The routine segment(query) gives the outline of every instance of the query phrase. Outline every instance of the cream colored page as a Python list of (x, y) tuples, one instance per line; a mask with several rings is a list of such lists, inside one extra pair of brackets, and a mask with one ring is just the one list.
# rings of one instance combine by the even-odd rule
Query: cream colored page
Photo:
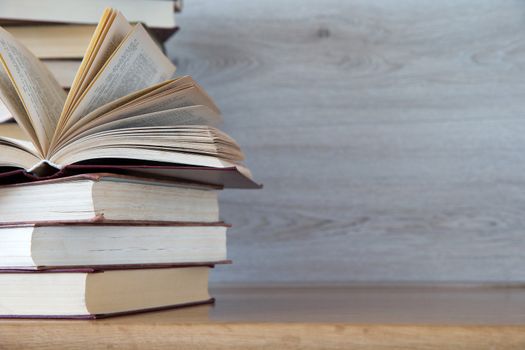
[(100, 107), (86, 116), (74, 126), (75, 134), (77, 134), (77, 130), (94, 127), (114, 121), (118, 119), (137, 116), (145, 114), (185, 107), (202, 105), (210, 108), (220, 115), (220, 111), (211, 99), (197, 83), (189, 76), (185, 76), (173, 80), (169, 80), (123, 97)]
[(213, 128), (206, 126), (190, 125), (188, 126), (166, 127), (148, 127), (132, 128), (104, 131), (98, 133), (93, 135), (88, 135), (71, 143), (63, 148), (53, 155), (53, 159), (58, 158), (67, 157), (71, 154), (85, 151), (96, 148), (127, 147), (139, 149), (157, 149), (166, 152), (166, 156), (173, 151), (182, 151), (192, 153), (213, 153), (221, 158), (238, 161), (243, 159), (244, 157), (235, 141)]
[[(67, 132), (63, 135), (58, 143), (59, 144), (89, 129), (124, 118), (139, 116), (152, 113), (184, 107), (203, 105), (208, 107), (214, 111), (217, 115), (210, 123), (215, 125), (222, 120), (218, 114), (220, 113), (218, 109), (209, 96), (195, 83), (191, 77), (186, 76), (173, 80), (169, 80), (125, 96), (102, 106), (91, 112), (76, 123), (68, 128)], [(197, 122), (194, 124), (201, 124)]]
[(0, 166), (15, 166), (27, 169), (32, 167), (40, 161), (40, 157), (38, 151), (31, 142), (2, 135), (0, 138)]
[[(120, 98), (104, 105), (89, 113), (68, 128), (60, 137), (52, 147), (51, 153), (55, 152), (57, 148), (59, 148), (73, 138), (91, 128), (99, 125), (107, 123), (106, 118), (106, 113), (111, 112), (115, 109), (119, 109), (119, 106), (128, 104), (132, 101), (140, 101), (143, 97), (148, 95), (157, 91), (162, 91), (170, 81), (169, 80), (138, 91)], [(114, 119), (109, 120), (113, 121)]]
[[(165, 110), (142, 114), (137, 116), (128, 116), (92, 129), (92, 130), (100, 128), (106, 130), (136, 127), (175, 126), (180, 125), (207, 125), (216, 126), (222, 122), (221, 116), (206, 106), (199, 105), (195, 106), (190, 106)], [(91, 133), (91, 128), (88, 132)]]
[(106, 116), (129, 106), (137, 104), (152, 97), (161, 94), (165, 91), (169, 90), (174, 80), (167, 80), (162, 82), (137, 91), (124, 96), (102, 106), (91, 112), (78, 123), (74, 127), (86, 125), (88, 122), (95, 121), (98, 123), (98, 119)]
[(18, 124), (31, 139), (35, 145), (38, 145), (38, 139), (25, 109), (4, 67), (0, 65), (0, 97), (5, 105), (13, 116)]
[(215, 110), (218, 115), (218, 111), (213, 103), (195, 87), (191, 87), (174, 93), (165, 93), (164, 96), (152, 97), (136, 105), (131, 104), (117, 111), (111, 113), (113, 119), (127, 118), (128, 117), (150, 113), (186, 107), (202, 105), (214, 110)]
[(142, 25), (138, 24), (106, 64), (78, 102), (71, 114), (70, 122), (74, 123), (88, 113), (103, 105), (133, 92), (168, 79), (175, 73), (175, 67), (150, 37)]
[(51, 147), (52, 148), (56, 141), (56, 139), (61, 134), (66, 122), (67, 122), (68, 113), (78, 93), (78, 89), (82, 82), (86, 71), (91, 63), (97, 47), (99, 46), (102, 39), (114, 15), (114, 10), (107, 7), (104, 11), (87, 48), (81, 63), (74, 77), (69, 94), (68, 94), (59, 119), (57, 127)]
[(76, 134), (79, 129), (84, 127), (90, 125), (92, 121), (97, 121), (99, 117), (103, 117), (107, 113), (109, 113), (123, 105), (126, 105), (132, 101), (139, 100), (141, 99), (143, 95), (146, 95), (153, 91), (157, 90), (163, 86), (166, 82), (161, 83), (133, 93), (120, 98), (102, 106), (84, 116), (73, 125), (70, 126), (64, 135), (68, 137), (73, 134)]
[(183, 125), (209, 125), (214, 126), (220, 124), (222, 120), (220, 116), (212, 110), (205, 106), (193, 106), (189, 107), (181, 108), (176, 109), (156, 112), (127, 118), (104, 124), (93, 128), (89, 128), (79, 135), (70, 140), (73, 141), (89, 135), (104, 131), (132, 128), (162, 126), (160, 127)]
[(114, 122), (102, 125), (99, 128), (106, 130), (129, 128), (154, 127), (158, 126), (162, 127), (184, 125), (209, 125), (214, 126), (220, 124), (222, 120), (220, 116), (208, 107), (200, 105), (198, 106), (192, 106), (161, 111), (150, 113), (118, 120)]
[[(89, 115), (80, 120), (61, 141), (69, 139), (74, 136), (99, 126), (104, 126), (108, 124), (122, 119), (136, 117), (144, 119), (148, 115), (156, 116), (165, 115), (174, 121), (181, 120), (181, 124), (202, 124), (217, 125), (223, 121), (213, 103), (203, 95), (199, 93), (195, 86), (188, 89), (174, 93), (163, 93), (164, 96), (152, 96), (146, 99), (138, 98), (136, 100), (107, 113), (94, 118)], [(198, 115), (194, 113), (190, 116), (181, 117), (185, 111), (178, 109), (194, 106), (207, 106), (205, 115)], [(148, 121), (148, 125), (156, 120), (161, 119), (153, 119)]]
[(166, 82), (167, 84), (162, 89), (158, 89), (122, 105), (114, 109), (110, 113), (120, 116), (129, 115), (136, 115), (164, 110), (195, 105), (205, 105), (219, 113), (218, 109), (211, 99), (207, 95), (190, 76), (184, 76)]
[(99, 48), (90, 66), (85, 73), (85, 79), (79, 89), (80, 92), (88, 86), (89, 82), (93, 79), (109, 58), (133, 28), (127, 21), (125, 17), (119, 12), (118, 12)]
[(5, 123), (3, 122), (9, 121), (13, 119), (12, 113), (10, 111), (4, 103), (0, 103), (0, 123)]
[(181, 152), (169, 152), (158, 150), (146, 149), (130, 147), (110, 147), (112, 148), (89, 149), (77, 152), (64, 154), (63, 156), (52, 156), (50, 160), (57, 164), (70, 164), (82, 161), (103, 158), (126, 159), (131, 159), (147, 161), (168, 162), (172, 163), (199, 166), (204, 166), (222, 168), (231, 167), (236, 165), (235, 163), (223, 160), (213, 156), (204, 155)]
[(38, 152), (32, 143), (28, 141), (10, 137), (2, 135), (1, 137), (0, 135), (0, 144), (5, 144), (12, 145), (17, 148), (24, 150), (33, 155), (37, 156)]
[(18, 94), (32, 124), (42, 150), (46, 152), (57, 125), (58, 120), (66, 98), (66, 94), (47, 68), (32, 53), (19, 43), (6, 31), (0, 27), (0, 57)]
[[(72, 124), (68, 119), (72, 108), (76, 103), (95, 76), (109, 58), (131, 31), (132, 27), (121, 13), (113, 9), (106, 9), (94, 33), (84, 58), (75, 76), (70, 93), (67, 98), (61, 117), (56, 137), (63, 137), (64, 128), (69, 128)], [(54, 138), (51, 148), (53, 148), (58, 139)]]
[(10, 166), (28, 169), (37, 164), (40, 160), (39, 158), (26, 151), (19, 148), (9, 145), (0, 143), (0, 166)]

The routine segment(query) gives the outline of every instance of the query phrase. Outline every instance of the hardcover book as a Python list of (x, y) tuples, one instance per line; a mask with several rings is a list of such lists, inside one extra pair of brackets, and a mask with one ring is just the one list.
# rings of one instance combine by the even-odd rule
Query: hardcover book
[(85, 174), (65, 178), (22, 184), (15, 184), (0, 187), (0, 224), (62, 222), (76, 223), (147, 222), (163, 222), (167, 223), (182, 222), (214, 223), (219, 221), (219, 212), (217, 187), (188, 183), (163, 181), (110, 174)]
[(122, 267), (149, 267), (197, 265), (227, 263), (226, 240), (227, 225), (223, 223), (197, 224), (160, 224), (156, 223), (140, 224), (121, 223), (97, 225), (81, 224), (77, 225), (54, 223), (45, 225), (35, 224), (0, 226), (0, 270), (31, 270), (79, 267), (92, 267), (108, 269)]
[(11, 25), (21, 21), (30, 22), (67, 23), (90, 24), (96, 24), (102, 11), (108, 6), (118, 8), (129, 16), (129, 19), (134, 22), (141, 22), (153, 28), (168, 29), (176, 27), (175, 17), (174, 12), (181, 9), (182, 5), (182, 1), (157, 0), (48, 0), (2, 0), (0, 4), (0, 18)]
[(214, 302), (208, 291), (208, 266), (146, 269), (101, 270), (86, 268), (71, 270), (17, 271), (3, 271), (0, 275), (0, 318), (66, 318), (91, 319), (133, 313), (166, 309)]
[(173, 78), (175, 67), (154, 42), (141, 24), (131, 26), (119, 11), (107, 8), (95, 31), (67, 96), (46, 66), (7, 31), (0, 29), (0, 97), (30, 141), (7, 137), (0, 138), (0, 181), (9, 182), (49, 176), (63, 176), (76, 166), (87, 167), (107, 166), (125, 171), (137, 171), (119, 166), (137, 166), (148, 175), (152, 173), (169, 177), (179, 177), (178, 170), (200, 169), (208, 172), (188, 171), (185, 178), (192, 180), (193, 175), (200, 174), (193, 180), (233, 187), (259, 187), (252, 180), (250, 172), (242, 163), (244, 156), (236, 142), (216, 127), (221, 121), (219, 110), (202, 88), (189, 76)]

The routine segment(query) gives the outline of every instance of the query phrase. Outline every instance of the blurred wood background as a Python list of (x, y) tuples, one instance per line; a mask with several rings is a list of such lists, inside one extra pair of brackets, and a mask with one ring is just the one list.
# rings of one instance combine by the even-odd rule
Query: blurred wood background
[(247, 154), (247, 163), (265, 187), (262, 191), (229, 191), (222, 194), (222, 218), (234, 224), (229, 236), (230, 255), (235, 264), (215, 269), (214, 282), (270, 282), (479, 281), (508, 282), (525, 281), (525, 1), (295, 1), (187, 0), (183, 12), (176, 18), (182, 29), (169, 43), (168, 53), (176, 60), (180, 74), (192, 74), (210, 93), (222, 109), (226, 121), (224, 128), (237, 139)]

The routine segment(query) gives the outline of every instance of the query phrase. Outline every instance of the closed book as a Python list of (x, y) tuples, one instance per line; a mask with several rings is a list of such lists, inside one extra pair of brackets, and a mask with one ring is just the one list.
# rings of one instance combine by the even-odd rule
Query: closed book
[[(82, 59), (93, 35), (97, 25), (65, 25), (38, 25), (16, 26), (4, 26), (4, 28), (36, 55), (39, 59)], [(73, 74), (73, 78), (80, 65), (79, 61)]]
[(64, 318), (89, 319), (179, 307), (213, 302), (208, 291), (208, 266), (170, 268), (105, 270), (89, 269), (36, 271), (32, 272), (10, 271), (0, 273), (0, 318)]
[(137, 22), (142, 22), (151, 27), (158, 28), (172, 28), (176, 26), (174, 13), (178, 2), (162, 0), (75, 0), (2, 0), (0, 3), (0, 18), (7, 20), (16, 20), (21, 21), (62, 23), (97, 24), (100, 17), (100, 13), (107, 7), (115, 7), (126, 13), (130, 21)]
[[(96, 29), (96, 25), (70, 24), (35, 24), (31, 25), (18, 25), (2, 26), (39, 58), (45, 60), (44, 62), (55, 76), (60, 84), (64, 87), (70, 88), (76, 73), (80, 67), (81, 61)], [(172, 35), (176, 32), (177, 28), (169, 29), (163, 29), (161, 28), (153, 29), (145, 27), (161, 48), (163, 43)]]
[(214, 223), (219, 221), (219, 212), (217, 191), (215, 187), (178, 182), (171, 182), (110, 174), (85, 174), (65, 178), (22, 184), (9, 185), (0, 187), (0, 224), (61, 222), (94, 223), (129, 222), (163, 222), (167, 223), (180, 222)]
[(69, 224), (56, 223), (44, 225), (33, 224), (0, 226), (0, 269), (23, 270), (35, 270), (80, 267), (92, 267), (108, 269), (139, 267), (209, 265), (228, 263), (226, 247), (226, 231), (228, 226), (223, 223), (207, 224), (139, 224), (131, 225), (127, 223), (105, 224)]

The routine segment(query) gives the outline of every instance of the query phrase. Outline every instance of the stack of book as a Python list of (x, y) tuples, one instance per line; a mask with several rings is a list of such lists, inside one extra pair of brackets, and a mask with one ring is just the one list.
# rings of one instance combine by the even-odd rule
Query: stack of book
[(0, 316), (30, 317), (58, 317), (89, 318), (147, 310), (152, 310), (211, 302), (207, 287), (209, 268), (216, 264), (226, 262), (226, 225), (220, 221), (216, 188), (202, 185), (161, 181), (110, 174), (89, 174), (54, 180), (0, 187), (0, 271)]
[(207, 289), (209, 268), (228, 261), (226, 251), (226, 225), (220, 220), (217, 191), (226, 187), (258, 188), (247, 168), (242, 165), (243, 155), (235, 141), (216, 127), (221, 118), (217, 107), (200, 86), (189, 77), (172, 78), (176, 69), (150, 37), (141, 24), (131, 26), (118, 10), (106, 9), (96, 29), (68, 95), (36, 56), (8, 32), (0, 28), (0, 96), (16, 120), (20, 130), (3, 129), (0, 143), (0, 317), (23, 317), (92, 318), (148, 310), (154, 310), (213, 302)]

